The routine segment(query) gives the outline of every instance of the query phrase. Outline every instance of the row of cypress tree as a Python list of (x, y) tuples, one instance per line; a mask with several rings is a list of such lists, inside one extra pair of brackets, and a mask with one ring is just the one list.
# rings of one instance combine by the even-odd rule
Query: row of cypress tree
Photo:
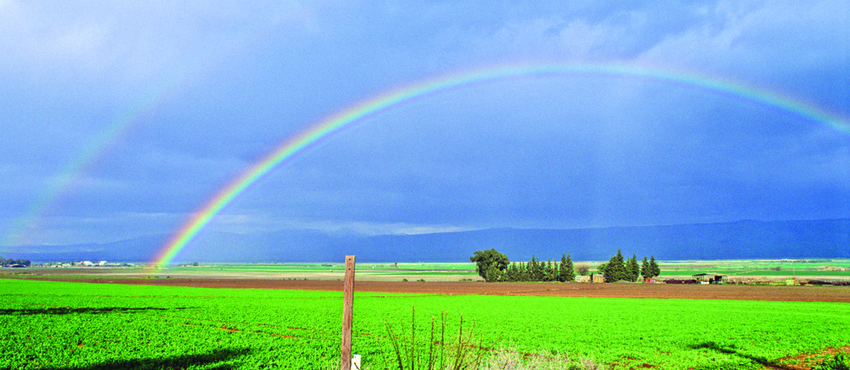
[(634, 255), (626, 261), (618, 248), (617, 254), (609, 259), (607, 263), (600, 264), (597, 269), (600, 273), (604, 274), (606, 282), (629, 281), (636, 282), (640, 276), (646, 279), (653, 278), (660, 275), (660, 268), (653, 255), (648, 260), (645, 256), (639, 266), (635, 253)]
[[(493, 249), (482, 251), (476, 251), (469, 261), (477, 263), (478, 274), (488, 282), (552, 282), (556, 281), (563, 282), (574, 281), (577, 273), (584, 275), (588, 272), (586, 265), (575, 266), (569, 254), (563, 254), (560, 263), (549, 259), (545, 262), (540, 261), (533, 255), (531, 261), (525, 262), (510, 262), (507, 256)], [(616, 255), (607, 262), (598, 266), (599, 273), (604, 274), (606, 282), (629, 281), (637, 281), (639, 277), (652, 278), (660, 274), (660, 269), (653, 255), (649, 260), (645, 256), (639, 266), (636, 255), (634, 255), (626, 261), (619, 249)]]
[(18, 265), (29, 266), (31, 265), (31, 261), (26, 259), (5, 259), (2, 257), (0, 257), (0, 266), (5, 266)]
[(539, 281), (550, 282), (557, 281), (561, 282), (574, 281), (576, 274), (575, 267), (569, 254), (562, 255), (560, 263), (554, 262), (550, 259), (545, 262), (540, 261), (533, 255), (531, 261), (525, 262), (512, 262), (507, 267), (499, 276), (492, 276), (498, 280), (491, 280), (493, 281), (516, 282), (530, 282)]

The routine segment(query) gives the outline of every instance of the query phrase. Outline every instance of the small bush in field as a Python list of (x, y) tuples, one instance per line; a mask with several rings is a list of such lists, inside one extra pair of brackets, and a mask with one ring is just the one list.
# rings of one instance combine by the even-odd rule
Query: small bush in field
[(830, 359), (825, 360), (821, 363), (812, 368), (812, 370), (850, 370), (850, 356), (843, 352), (839, 352)]

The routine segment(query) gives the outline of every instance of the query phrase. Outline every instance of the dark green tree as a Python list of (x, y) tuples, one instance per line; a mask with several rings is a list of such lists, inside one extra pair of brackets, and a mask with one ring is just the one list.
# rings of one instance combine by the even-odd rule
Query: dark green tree
[(518, 269), (517, 280), (515, 281), (528, 281), (529, 279), (528, 274), (527, 263), (523, 262), (519, 262), (518, 265)]
[(627, 280), (634, 282), (638, 279), (640, 272), (640, 268), (635, 253), (631, 258), (629, 258), (627, 262), (626, 267)]
[(530, 262), (529, 271), (529, 281), (542, 281), (544, 276), (544, 268), (537, 258), (533, 254)]
[(509, 263), (501, 277), (501, 281), (514, 281), (512, 277), (513, 275), (513, 269), (515, 265), (515, 262), (510, 262), (512, 263)]
[(493, 249), (482, 251), (475, 251), (473, 256), (469, 258), (471, 262), (476, 262), (478, 274), (488, 282), (495, 281), (488, 279), (488, 274), (492, 277), (501, 275), (505, 270), (510, 262), (507, 256)]
[(565, 270), (566, 260), (566, 255), (562, 253), (560, 264), (558, 264), (558, 272), (557, 281), (562, 282), (566, 282)]
[(608, 263), (606, 262), (602, 262), (604, 263), (600, 263), (597, 267), (597, 272), (600, 274), (605, 274), (605, 272), (607, 268)]
[(660, 268), (655, 259), (653, 255), (650, 258), (649, 264), (652, 275), (651, 277), (655, 277), (659, 276), (661, 271)]
[(547, 262), (544, 268), (544, 276), (543, 281), (556, 281), (557, 279), (557, 274), (558, 276), (557, 270), (551, 259), (547, 259)]
[(575, 279), (575, 275), (574, 266), (570, 255), (568, 254), (566, 255), (562, 255), (561, 262), (559, 270), (559, 281), (563, 282), (574, 281)]
[(643, 278), (647, 279), (652, 277), (649, 263), (647, 257), (644, 256), (643, 260), (642, 260), (640, 273)]
[(495, 265), (490, 265), (487, 270), (485, 274), (485, 281), (488, 282), (494, 282), (503, 281), (503, 275), (504, 275), (503, 271), (498, 269)]
[(603, 273), (605, 274), (605, 282), (615, 282), (626, 279), (625, 262), (623, 258), (621, 250), (618, 249), (617, 254), (610, 259), (606, 265)]

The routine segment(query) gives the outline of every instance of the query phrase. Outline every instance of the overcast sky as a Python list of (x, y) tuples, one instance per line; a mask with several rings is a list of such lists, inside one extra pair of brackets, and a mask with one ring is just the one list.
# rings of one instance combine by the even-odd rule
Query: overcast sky
[[(850, 9), (848, 1), (710, 1), (656, 2), (634, 1), (423, 1), (419, 2), (305, 1), (234, 2), (156, 1), (0, 1), (0, 245), (89, 243), (173, 233), (215, 193), (283, 142), (325, 118), (381, 93), (443, 76), (509, 65), (609, 66), (725, 83), (785, 99), (791, 108), (757, 101), (734, 91), (627, 74), (581, 73), (510, 78), (465, 86), (426, 96), (371, 116), (305, 150), (252, 185), (211, 221), (204, 231), (255, 233), (296, 228), (384, 235), (498, 227), (555, 228), (850, 217)], [(816, 110), (834, 118), (832, 123), (799, 112)]]

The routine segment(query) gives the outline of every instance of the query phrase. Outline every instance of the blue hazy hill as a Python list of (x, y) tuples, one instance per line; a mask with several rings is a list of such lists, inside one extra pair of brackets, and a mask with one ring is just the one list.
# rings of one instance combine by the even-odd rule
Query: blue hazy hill
[[(794, 221), (743, 221), (724, 223), (570, 229), (514, 229), (508, 228), (412, 235), (382, 235), (376, 236), (327, 234), (315, 231), (289, 230), (257, 235), (248, 235), (214, 232), (202, 233), (179, 254), (173, 262), (313, 262), (342, 261), (345, 255), (355, 254), (360, 262), (467, 262), (474, 251), (494, 248), (514, 260), (529, 260), (533, 254), (541, 259), (559, 259), (562, 254), (569, 253), (574, 260), (607, 260), (619, 249), (629, 256), (633, 253), (640, 257), (652, 255), (661, 260), (769, 259), (790, 258), (850, 258), (850, 219)], [(149, 261), (169, 238), (165, 234), (100, 244), (84, 244), (64, 246), (30, 246), (4, 249), (5, 258), (24, 258), (36, 261), (73, 261), (78, 260)]]

